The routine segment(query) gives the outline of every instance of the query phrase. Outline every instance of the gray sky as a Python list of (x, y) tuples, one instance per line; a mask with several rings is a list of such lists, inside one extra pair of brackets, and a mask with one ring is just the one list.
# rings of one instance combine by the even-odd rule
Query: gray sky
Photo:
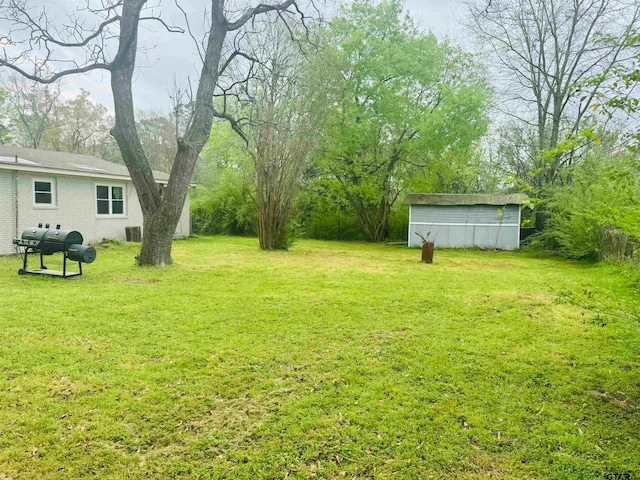
[(405, 0), (405, 6), (411, 13), (413, 17), (422, 28), (430, 30), (440, 37), (448, 35), (454, 38), (463, 34), (464, 29), (460, 24), (465, 12), (465, 8), (459, 0)]
[[(156, 46), (145, 54), (139, 54), (138, 63), (141, 67), (135, 79), (134, 88), (134, 96), (137, 108), (167, 111), (171, 104), (170, 97), (175, 78), (178, 83), (184, 85), (188, 77), (196, 81), (199, 69), (199, 59), (192, 39), (186, 34), (169, 34), (161, 26), (149, 24), (147, 28), (141, 31), (140, 45)], [(447, 35), (456, 40), (464, 43), (465, 31), (461, 24), (465, 9), (458, 0), (405, 0), (405, 6), (422, 29), (430, 30), (440, 38)], [(108, 73), (94, 73), (88, 76), (69, 78), (64, 83), (66, 96), (75, 96), (79, 86), (91, 92), (93, 98), (112, 109), (111, 93)], [(180, 3), (186, 8), (194, 29), (202, 23), (202, 0), (184, 0)], [(162, 17), (166, 19), (174, 18), (183, 25), (183, 18), (170, 1), (163, 1)], [(50, 0), (51, 4), (57, 2), (68, 7), (68, 0)]]

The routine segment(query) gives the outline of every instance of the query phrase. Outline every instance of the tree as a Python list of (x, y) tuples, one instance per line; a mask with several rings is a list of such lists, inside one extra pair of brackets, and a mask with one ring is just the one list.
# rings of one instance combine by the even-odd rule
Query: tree
[(91, 155), (103, 157), (110, 146), (109, 131), (112, 119), (109, 115), (106, 107), (91, 100), (89, 92), (81, 89), (79, 95), (62, 103), (57, 107), (54, 118), (50, 119), (51, 126), (43, 132), (42, 147), (65, 152)]
[(318, 162), (324, 172), (337, 180), (356, 213), (357, 220), (368, 241), (377, 242), (385, 238), (392, 207), (406, 187), (427, 169), (430, 163), (452, 149), (461, 152), (469, 151), (486, 130), (485, 110), (490, 94), (479, 70), (470, 57), (449, 43), (439, 43), (434, 36), (420, 33), (408, 16), (404, 16), (401, 4), (398, 0), (385, 0), (376, 5), (367, 0), (357, 0), (333, 20), (326, 36), (324, 51), (315, 62), (315, 68), (327, 91), (328, 125)]
[[(592, 108), (601, 109), (609, 119), (616, 120), (625, 127), (622, 131), (621, 139), (626, 146), (637, 154), (640, 146), (640, 128), (636, 122), (637, 115), (640, 110), (640, 98), (638, 94), (638, 87), (640, 83), (640, 29), (634, 26), (627, 36), (626, 43), (631, 57), (626, 61), (621, 63), (608, 71), (605, 90), (598, 102)], [(591, 78), (592, 83), (602, 81), (601, 75)], [(633, 163), (638, 169), (640, 167), (636, 154), (636, 159)], [(612, 42), (611, 38), (605, 38), (603, 42)]]
[[(52, 83), (64, 76), (102, 70), (110, 72), (115, 114), (115, 126), (111, 129), (134, 184), (143, 214), (144, 237), (137, 264), (162, 266), (172, 263), (171, 254), (172, 239), (199, 155), (209, 137), (214, 117), (225, 118), (235, 127), (238, 121), (225, 109), (219, 110), (214, 107), (214, 97), (229, 95), (241, 81), (224, 82), (236, 62), (244, 60), (250, 65), (256, 60), (243, 51), (246, 36), (251, 33), (250, 27), (260, 18), (272, 14), (283, 21), (291, 21), (294, 17), (306, 19), (298, 0), (249, 4), (242, 10), (231, 13), (225, 9), (228, 0), (211, 0), (206, 37), (198, 46), (202, 62), (197, 88), (192, 103), (193, 108), (183, 134), (177, 141), (177, 150), (166, 189), (161, 192), (153, 177), (151, 166), (139, 136), (135, 120), (132, 82), (138, 49), (138, 30), (142, 22), (158, 22), (171, 31), (185, 31), (168, 25), (160, 16), (145, 10), (146, 0), (121, 0), (113, 2), (102, 1), (82, 12), (74, 12), (70, 17), (70, 24), (62, 28), (52, 25), (44, 9), (35, 11), (23, 0), (10, 0), (0, 5), (0, 16), (13, 25), (6, 37), (12, 49), (5, 50), (0, 60), (0, 65), (13, 70), (29, 79), (43, 83)], [(72, 68), (64, 68), (70, 58), (79, 58), (68, 52), (79, 49), (85, 54), (83, 61), (76, 61)], [(24, 57), (33, 60), (33, 71), (24, 67)], [(77, 18), (83, 12), (89, 19)]]
[(177, 140), (175, 122), (170, 118), (160, 112), (154, 111), (140, 111), (137, 116), (137, 126), (142, 145), (149, 159), (150, 165), (152, 169), (164, 172), (170, 172), (176, 154), (177, 144)]
[[(546, 188), (554, 183), (560, 170), (570, 165), (577, 158), (575, 149), (558, 149), (560, 145), (583, 130), (594, 106), (599, 100), (608, 72), (623, 60), (628, 47), (627, 36), (639, 17), (640, 7), (637, 2), (614, 0), (472, 0), (468, 3), (473, 27), (486, 43), (500, 73), (499, 84), (507, 91), (504, 112), (523, 126), (518, 129), (529, 135), (529, 126), (534, 130), (533, 145), (522, 150), (529, 154), (534, 150), (534, 195), (543, 196)], [(538, 217), (538, 227), (542, 226), (543, 215)]]
[(250, 197), (250, 171), (252, 162), (245, 142), (234, 132), (229, 122), (214, 122), (210, 138), (203, 150), (195, 172), (195, 179), (198, 185), (195, 189), (191, 203), (192, 221), (196, 232), (211, 234), (255, 235), (255, 208)]
[(16, 143), (26, 147), (47, 149), (112, 158), (114, 146), (109, 134), (110, 126), (113, 120), (109, 115), (106, 107), (91, 100), (89, 92), (81, 89), (79, 95), (63, 102), (61, 95), (61, 88), (58, 82), (53, 85), (46, 85), (29, 81), (22, 77), (13, 76), (8, 83), (8, 88), (5, 99), (6, 105), (6, 116)]
[(640, 232), (640, 175), (629, 175), (629, 165), (638, 161), (636, 155), (629, 157), (628, 152), (614, 154), (598, 152), (587, 155), (585, 160), (565, 170), (563, 175), (571, 175), (572, 182), (551, 189), (549, 201), (550, 213), (547, 227), (539, 237), (546, 247), (554, 248), (559, 254), (566, 257), (599, 260), (609, 257), (619, 259), (632, 256), (639, 246)]
[(62, 102), (60, 96), (60, 86), (57, 82), (50, 85), (41, 85), (35, 82), (30, 82), (22, 77), (15, 75), (10, 78), (7, 84), (7, 92), (8, 114), (14, 129), (17, 142), (22, 145), (32, 148), (40, 148), (44, 134), (49, 129), (56, 125), (57, 121), (58, 110)]
[(313, 92), (307, 90), (303, 84), (301, 64), (302, 57), (285, 29), (270, 26), (265, 32), (271, 47), (265, 62), (258, 67), (255, 78), (251, 83), (250, 104), (246, 106), (248, 110), (248, 124), (246, 130), (249, 151), (253, 164), (253, 182), (252, 197), (257, 211), (259, 243), (262, 250), (285, 250), (290, 243), (289, 232), (294, 206), (302, 185), (302, 177), (305, 169), (307, 157), (314, 145), (312, 131), (315, 122), (314, 111), (308, 108)]
[(10, 142), (11, 138), (9, 125), (10, 121), (7, 115), (7, 102), (8, 92), (4, 88), (0, 88), (0, 144), (6, 144)]

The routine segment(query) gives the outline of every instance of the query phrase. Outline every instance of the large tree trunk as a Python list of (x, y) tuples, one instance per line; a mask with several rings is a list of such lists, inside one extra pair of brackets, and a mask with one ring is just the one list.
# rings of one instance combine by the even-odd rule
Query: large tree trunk
[(154, 214), (148, 214), (144, 216), (143, 230), (144, 234), (143, 241), (140, 252), (137, 259), (139, 265), (167, 266), (172, 263), (171, 253), (173, 237), (175, 230), (175, 223), (159, 212)]
[[(172, 243), (176, 228), (181, 216), (188, 187), (179, 192), (171, 192), (168, 186), (164, 191), (160, 208), (155, 211), (143, 211), (143, 240), (140, 253), (137, 258), (138, 264), (142, 266), (167, 266), (173, 263), (171, 255)], [(190, 174), (183, 172), (187, 179), (183, 181), (189, 182)], [(188, 164), (189, 160), (182, 161)], [(184, 152), (187, 157), (189, 152)]]

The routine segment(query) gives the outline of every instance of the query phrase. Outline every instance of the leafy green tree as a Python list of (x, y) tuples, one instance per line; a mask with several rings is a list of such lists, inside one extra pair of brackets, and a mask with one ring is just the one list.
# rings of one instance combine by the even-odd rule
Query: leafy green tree
[(228, 123), (222, 122), (217, 122), (213, 124), (210, 139), (204, 147), (195, 170), (194, 179), (197, 183), (210, 188), (216, 180), (218, 171), (222, 168), (227, 168), (244, 172), (248, 170), (250, 162), (250, 157), (245, 144)]
[(340, 184), (336, 179), (324, 175), (320, 175), (316, 172), (309, 172), (305, 182), (305, 189), (302, 196), (302, 209), (300, 220), (306, 237), (327, 240), (364, 240), (362, 229), (357, 225), (355, 212), (345, 196)]
[(7, 98), (7, 112), (11, 122), (16, 142), (20, 145), (32, 148), (40, 148), (45, 132), (56, 126), (58, 111), (62, 103), (60, 96), (60, 84), (44, 85), (29, 81), (19, 76), (12, 76), (6, 85), (8, 93)]
[(438, 159), (455, 151), (459, 157), (471, 152), (487, 128), (486, 107), (491, 95), (480, 69), (471, 57), (449, 43), (439, 43), (434, 36), (419, 32), (410, 17), (404, 14), (400, 0), (385, 0), (377, 4), (367, 0), (357, 0), (332, 21), (325, 38), (323, 51), (315, 59), (313, 66), (326, 92), (327, 124), (322, 146), (317, 155), (318, 164), (325, 173), (337, 181), (356, 214), (357, 220), (368, 241), (382, 241), (385, 237), (393, 205), (416, 177), (422, 175)]
[(245, 173), (235, 169), (219, 165), (215, 169), (212, 165), (209, 169), (209, 187), (198, 185), (192, 197), (191, 206), (191, 216), (195, 233), (212, 234), (239, 235), (253, 235), (255, 231), (255, 209), (248, 194), (248, 187), (245, 181)]
[(195, 180), (198, 184), (193, 194), (191, 204), (191, 213), (196, 233), (212, 234), (249, 235), (255, 234), (256, 215), (254, 206), (250, 196), (250, 178), (251, 160), (245, 144), (227, 122), (218, 122), (213, 125), (210, 139), (203, 149), (195, 171)]
[(108, 150), (116, 148), (110, 136), (109, 131), (114, 122), (104, 105), (93, 101), (90, 97), (90, 93), (82, 88), (76, 97), (60, 103), (50, 117), (49, 121), (52, 125), (43, 132), (40, 147), (53, 150), (92, 155), (100, 157), (104, 157)]

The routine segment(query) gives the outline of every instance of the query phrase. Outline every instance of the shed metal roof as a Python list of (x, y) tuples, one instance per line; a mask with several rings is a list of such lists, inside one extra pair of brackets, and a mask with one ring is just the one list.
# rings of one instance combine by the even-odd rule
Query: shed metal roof
[[(131, 179), (126, 166), (88, 155), (26, 148), (14, 146), (0, 145), (0, 169), (8, 169), (32, 171), (42, 173), (52, 172), (59, 173), (68, 173), (75, 176), (100, 177), (119, 177), (123, 179)], [(157, 171), (153, 171), (154, 178), (158, 181), (165, 182), (169, 180), (169, 174)]]
[(527, 195), (521, 193), (509, 194), (426, 194), (414, 193), (406, 196), (405, 204), (418, 205), (436, 205), (445, 206), (468, 205), (492, 205), (501, 206), (514, 204), (517, 205), (523, 205), (529, 203)]

